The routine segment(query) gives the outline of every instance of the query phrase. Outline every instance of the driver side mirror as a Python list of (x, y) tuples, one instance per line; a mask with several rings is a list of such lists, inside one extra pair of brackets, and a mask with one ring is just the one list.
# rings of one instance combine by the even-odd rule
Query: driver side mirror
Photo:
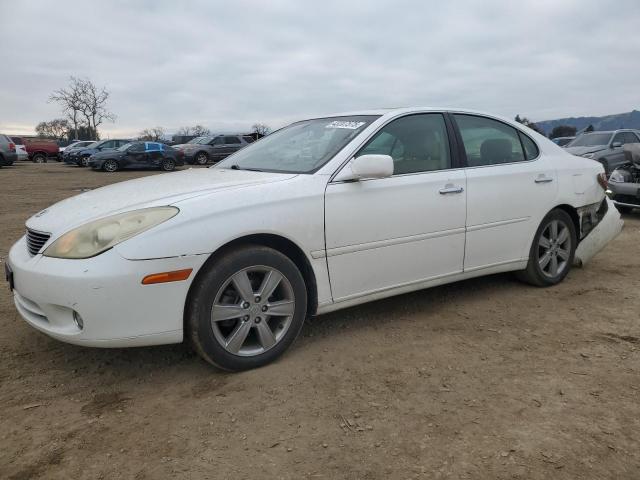
[(389, 177), (393, 175), (394, 167), (392, 156), (386, 155), (368, 154), (353, 158), (347, 163), (334, 179), (334, 181), (357, 181), (367, 179), (377, 179)]
[(611, 146), (613, 148), (618, 148), (623, 146), (622, 142), (613, 142)]

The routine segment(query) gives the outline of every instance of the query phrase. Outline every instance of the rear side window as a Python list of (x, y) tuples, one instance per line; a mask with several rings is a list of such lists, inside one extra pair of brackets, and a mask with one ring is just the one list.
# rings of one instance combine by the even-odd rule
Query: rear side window
[(525, 160), (525, 156), (518, 132), (515, 128), (496, 120), (484, 117), (469, 115), (456, 114), (454, 117), (461, 133), (467, 160), (467, 165), (471, 167), (520, 162)]
[(618, 142), (622, 143), (623, 145), (625, 144), (634, 143), (638, 143), (639, 141), (636, 135), (632, 132), (621, 132), (617, 134), (613, 140), (613, 143)]
[(241, 142), (239, 138), (234, 136), (225, 136), (224, 139), (224, 143), (227, 144), (240, 144)]

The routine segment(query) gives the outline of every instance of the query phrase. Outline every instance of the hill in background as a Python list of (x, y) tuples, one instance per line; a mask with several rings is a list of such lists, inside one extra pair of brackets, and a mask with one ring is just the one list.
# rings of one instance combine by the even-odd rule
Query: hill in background
[(578, 131), (591, 125), (593, 125), (595, 131), (612, 130), (626, 128), (640, 129), (640, 111), (634, 110), (630, 112), (599, 117), (574, 117), (536, 122), (536, 125), (544, 131), (548, 136), (554, 127), (561, 125), (567, 125), (575, 127)]

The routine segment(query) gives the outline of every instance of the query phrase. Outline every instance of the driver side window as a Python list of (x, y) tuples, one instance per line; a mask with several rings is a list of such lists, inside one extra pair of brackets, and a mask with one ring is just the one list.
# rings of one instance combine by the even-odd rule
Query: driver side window
[(394, 163), (394, 175), (406, 174), (441, 170), (451, 168), (451, 159), (445, 122), (442, 114), (432, 113), (406, 116), (395, 120), (384, 126), (355, 156), (370, 154), (380, 154), (392, 156)]

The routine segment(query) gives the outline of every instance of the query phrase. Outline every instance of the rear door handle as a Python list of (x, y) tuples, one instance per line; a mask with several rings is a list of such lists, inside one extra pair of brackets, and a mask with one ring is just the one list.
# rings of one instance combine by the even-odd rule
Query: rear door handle
[(539, 176), (534, 180), (536, 184), (537, 183), (548, 183), (553, 181), (553, 178), (548, 177), (544, 176)]
[(443, 195), (448, 194), (452, 194), (461, 193), (464, 191), (463, 187), (459, 186), (448, 185), (443, 188), (439, 190), (439, 193)]

